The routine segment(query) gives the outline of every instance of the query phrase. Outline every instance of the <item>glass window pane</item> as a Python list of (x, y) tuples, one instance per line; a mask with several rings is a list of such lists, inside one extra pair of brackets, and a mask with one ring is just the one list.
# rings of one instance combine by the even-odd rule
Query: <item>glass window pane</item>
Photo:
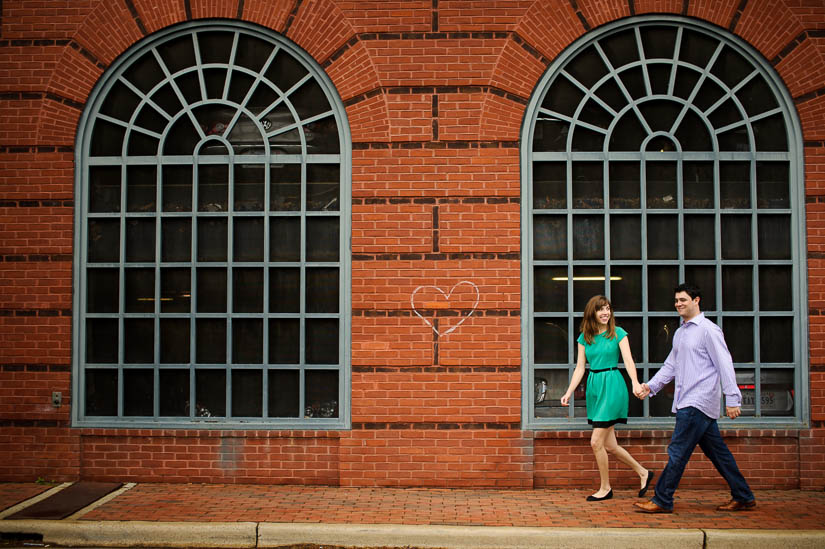
[[(714, 148), (710, 131), (702, 118), (692, 111), (687, 111), (681, 121), (678, 128), (675, 133), (675, 138), (681, 146), (681, 149), (685, 151), (712, 151)], [(691, 72), (690, 79), (697, 78), (696, 73)], [(692, 87), (696, 83), (695, 80), (691, 80), (689, 85)], [(677, 74), (681, 74), (686, 71), (680, 69)], [(677, 76), (677, 89), (680, 84), (679, 79)]]
[(188, 369), (163, 369), (159, 371), (159, 416), (175, 417), (188, 416), (189, 412), (190, 373)]
[(227, 302), (227, 274), (225, 269), (217, 268), (197, 268), (197, 312), (226, 312)]
[(762, 316), (759, 320), (760, 327), (759, 332), (760, 358), (762, 363), (794, 363), (794, 335), (793, 331), (794, 321), (793, 317), (768, 317)]
[(338, 268), (306, 268), (306, 313), (337, 313), (339, 310), (339, 272)]
[(150, 262), (154, 261), (155, 255), (155, 219), (127, 219), (126, 224), (126, 262)]
[(287, 217), (274, 217), (270, 219), (270, 261), (277, 262), (293, 262), (300, 261), (301, 245), (301, 224), (299, 218)]
[(568, 331), (568, 323), (567, 318), (535, 318), (534, 323), (534, 351), (536, 364), (569, 364), (568, 346), (572, 340)]
[(118, 363), (118, 319), (98, 318), (86, 319), (86, 363)]
[(160, 363), (168, 364), (172, 363), (181, 364), (185, 364), (190, 362), (190, 320), (187, 318), (160, 318)]
[(271, 318), (269, 321), (269, 364), (297, 364), (300, 360), (300, 346), (301, 342), (300, 333), (300, 324), (299, 319), (287, 318)]
[(756, 168), (757, 190), (757, 208), (789, 208), (790, 204), (789, 191), (790, 193), (789, 174), (789, 167), (787, 162), (757, 162)]
[(723, 329), (725, 340), (734, 362), (739, 363), (754, 363), (754, 340), (753, 317), (724, 317)]
[(542, 215), (533, 217), (533, 257), (537, 260), (567, 259), (567, 217), (563, 215)]
[(648, 259), (678, 259), (678, 217), (675, 215), (659, 215), (649, 214), (647, 217), (647, 251)]
[(791, 416), (795, 415), (794, 406), (795, 387), (794, 382), (794, 371), (790, 369), (773, 369), (763, 368), (760, 372), (761, 389), (760, 394), (761, 415), (766, 416)]
[(647, 162), (646, 167), (646, 203), (648, 208), (677, 208), (677, 167), (675, 162)]
[(191, 300), (191, 270), (188, 268), (165, 268), (161, 270), (161, 312), (167, 313), (174, 312), (190, 312)]
[(124, 391), (123, 395), (124, 401), (124, 416), (154, 416), (154, 373), (152, 369), (127, 369), (123, 371), (124, 379)]
[(306, 404), (305, 417), (316, 418), (334, 418), (339, 416), (338, 403), (338, 396), (339, 374), (337, 370), (307, 370), (305, 376), (305, 400)]
[(124, 269), (124, 278), (125, 308), (126, 312), (135, 312), (150, 313), (155, 311), (155, 276), (154, 269), (150, 268), (141, 268), (137, 269)]
[(702, 311), (710, 311), (716, 309), (716, 266), (690, 265), (685, 265), (685, 282), (698, 286), (702, 291), (702, 297), (700, 305)]
[(612, 304), (615, 311), (642, 311), (642, 296), (643, 292), (642, 277), (642, 271), (641, 267), (629, 266), (613, 266), (611, 269), (610, 279), (611, 297)]
[(571, 150), (576, 151), (601, 151), (603, 148), (603, 143), (605, 134), (591, 130), (581, 126), (575, 126), (573, 132), (573, 137), (571, 145)]
[(720, 162), (720, 196), (722, 208), (735, 208), (742, 209), (751, 207), (750, 192), (750, 163), (746, 162)]
[(132, 115), (140, 102), (140, 98), (129, 88), (121, 82), (117, 80), (114, 84), (101, 105), (100, 112), (107, 115), (125, 122), (131, 120)]
[(121, 204), (121, 168), (118, 166), (91, 166), (89, 169), (89, 199), (88, 206), (89, 212), (97, 213), (100, 212), (119, 212)]
[(549, 116), (540, 116), (536, 122), (534, 127), (533, 150), (537, 152), (564, 151), (566, 148), (570, 126), (568, 122)]
[(664, 363), (672, 348), (672, 339), (675, 332), (679, 325), (679, 317), (668, 317), (650, 317), (648, 323), (649, 334), (648, 338), (649, 344), (649, 362), (654, 363)]
[(263, 312), (264, 277), (262, 268), (234, 268), (232, 273), (233, 279), (233, 312), (248, 313)]
[(339, 338), (338, 319), (322, 318), (316, 318), (312, 319), (306, 319), (305, 324), (306, 334), (305, 349), (306, 363), (311, 364), (338, 364), (339, 360)]
[(87, 295), (86, 308), (88, 313), (107, 313), (118, 312), (119, 308), (119, 273), (117, 268), (108, 269), (87, 269)]
[(336, 217), (306, 217), (306, 260), (316, 262), (337, 262), (339, 259), (339, 219)]
[(263, 413), (263, 375), (261, 370), (233, 370), (231, 374), (232, 376), (232, 415), (235, 417), (261, 417)]
[(125, 128), (106, 121), (101, 119), (95, 120), (90, 147), (90, 156), (121, 156), (123, 152), (123, 141), (125, 133)]
[(791, 311), (793, 308), (793, 297), (792, 266), (771, 266), (758, 266), (759, 278), (759, 309), (763, 311)]
[(191, 246), (192, 242), (191, 219), (185, 218), (164, 218), (161, 222), (161, 260), (164, 262), (187, 262), (191, 260)]
[(791, 246), (790, 215), (775, 215), (759, 214), (757, 219), (758, 233), (758, 249), (759, 259), (791, 259)]
[(577, 215), (573, 217), (573, 259), (604, 259), (604, 216), (600, 215)]
[(683, 167), (683, 199), (685, 208), (700, 209), (714, 208), (714, 186), (713, 163), (709, 162), (684, 162)]
[(611, 259), (641, 259), (641, 217), (638, 215), (610, 215), (610, 226), (611, 236), (610, 240), (611, 254)]
[(198, 369), (195, 373), (195, 417), (224, 417), (226, 413), (226, 371), (222, 369), (217, 370), (207, 369)]
[(715, 219), (714, 215), (690, 215), (686, 214), (684, 217), (684, 255), (686, 260), (709, 259), (715, 259), (715, 244), (716, 240)]
[(603, 192), (604, 194), (603, 173), (603, 164), (600, 162), (574, 162), (572, 166), (572, 207), (577, 209), (600, 208), (604, 208)]
[(311, 164), (307, 166), (307, 210), (319, 211), (336, 211), (340, 210), (339, 191), (340, 185), (339, 164)]
[(753, 299), (752, 270), (752, 266), (722, 266), (722, 302), (723, 310), (741, 310), (746, 311), (753, 310)]
[(233, 253), (234, 261), (240, 262), (251, 261), (263, 261), (264, 257), (264, 222), (263, 218), (257, 217), (251, 218), (244, 217), (233, 219)]
[(127, 363), (150, 363), (154, 362), (154, 320), (150, 318), (128, 318), (124, 320), (124, 361)]
[(788, 151), (788, 142), (787, 129), (783, 118), (781, 114), (777, 114), (755, 121), (752, 125), (756, 142), (756, 147), (757, 151)]
[[(643, 352), (645, 341), (645, 335), (643, 332), (643, 322), (641, 317), (631, 317), (625, 316), (620, 309), (616, 319), (617, 326), (620, 326), (627, 331), (630, 345), (631, 353), (635, 362), (639, 363), (643, 361)], [(620, 367), (623, 371), (623, 364), (620, 358)], [(641, 381), (641, 372), (638, 373)], [(632, 395), (632, 391), (628, 393)]]
[(271, 185), (270, 200), (270, 209), (273, 211), (293, 211), (300, 210), (301, 204), (301, 164), (272, 164), (270, 173)]
[(228, 166), (224, 165), (202, 164), (198, 166), (198, 210), (209, 212), (223, 212), (227, 211), (228, 189)]
[(648, 310), (653, 311), (674, 311), (674, 294), (673, 289), (679, 284), (678, 275), (678, 267), (674, 266), (648, 266)]
[(304, 131), (308, 144), (309, 151), (315, 154), (339, 154), (341, 146), (336, 119), (332, 116), (328, 116), (304, 125)]
[(566, 193), (567, 191), (566, 178), (566, 164), (563, 162), (535, 162), (533, 165), (533, 209), (559, 209), (567, 207)]
[(610, 207), (616, 209), (640, 208), (641, 204), (640, 183), (641, 179), (640, 164), (637, 162), (610, 162), (609, 167), (609, 173), (610, 181), (609, 185), (610, 199)]
[(203, 364), (222, 364), (226, 362), (226, 319), (197, 318), (196, 323), (196, 362)]
[[(671, 417), (675, 416), (672, 410), (675, 388), (675, 383), (672, 381), (666, 385), (654, 396), (650, 398), (649, 408), (651, 417)], [(650, 371), (650, 379), (658, 372), (658, 369)]]
[(568, 282), (567, 267), (537, 267), (534, 267), (534, 308), (536, 312), (566, 312), (568, 309), (567, 302)]
[(88, 261), (93, 263), (96, 262), (118, 262), (120, 258), (120, 221), (116, 219), (88, 219)]
[(752, 255), (751, 222), (751, 215), (721, 215), (721, 251), (723, 259), (750, 259)]
[(166, 212), (177, 212), (192, 211), (192, 187), (193, 169), (191, 165), (164, 165), (162, 173), (162, 209)]
[(232, 328), (233, 336), (232, 343), (232, 358), (233, 364), (259, 364), (263, 362), (263, 319), (235, 318), (232, 323)]
[(114, 369), (92, 369), (85, 372), (85, 414), (89, 416), (117, 416), (118, 386), (118, 371)]
[(240, 164), (235, 166), (234, 171), (235, 178), (233, 191), (234, 193), (234, 211), (262, 211), (264, 208), (264, 190), (265, 168), (264, 164)]
[(197, 223), (198, 250), (197, 257), (198, 261), (227, 261), (227, 218), (198, 218)]
[(300, 311), (300, 298), (301, 294), (300, 281), (300, 268), (271, 268), (269, 281), (270, 287), (269, 297), (270, 301), (269, 308), (269, 312), (280, 313), (296, 313)]
[[(560, 399), (565, 392), (569, 383), (568, 369), (540, 369), (535, 371), (534, 386), (534, 417), (542, 418), (553, 417), (569, 417), (568, 408), (561, 406)], [(575, 417), (586, 417), (585, 402), (585, 385), (583, 380), (571, 399), (570, 406), (574, 407)]]
[(296, 370), (269, 370), (268, 375), (269, 380), (268, 409), (268, 417), (299, 417), (300, 410), (299, 409), (299, 372)]
[(604, 295), (606, 291), (605, 272), (603, 267), (599, 266), (583, 266), (581, 267), (574, 267), (573, 271), (574, 275), (573, 284), (573, 303), (574, 311), (583, 311), (588, 300), (595, 295)]

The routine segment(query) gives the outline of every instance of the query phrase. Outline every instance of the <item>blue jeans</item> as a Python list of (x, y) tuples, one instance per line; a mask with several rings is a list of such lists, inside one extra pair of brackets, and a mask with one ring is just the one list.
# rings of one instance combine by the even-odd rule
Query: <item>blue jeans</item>
[(673, 509), (673, 496), (689, 460), (697, 444), (730, 486), (732, 498), (743, 503), (753, 501), (755, 498), (739, 469), (733, 456), (721, 436), (716, 419), (710, 418), (696, 408), (688, 407), (677, 410), (675, 428), (668, 449), (669, 460), (655, 487), (655, 495), (651, 500), (661, 507), (667, 509)]

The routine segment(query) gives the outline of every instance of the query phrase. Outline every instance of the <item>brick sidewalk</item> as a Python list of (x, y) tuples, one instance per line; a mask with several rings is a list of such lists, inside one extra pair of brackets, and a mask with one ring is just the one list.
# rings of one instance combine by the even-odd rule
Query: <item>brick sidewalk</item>
[[(139, 484), (82, 516), (83, 521), (244, 522), (497, 526), (580, 528), (619, 528), (642, 527), (667, 528), (819, 530), (825, 530), (825, 492), (768, 490), (756, 491), (758, 507), (755, 511), (735, 513), (716, 513), (715, 506), (730, 499), (724, 490), (678, 490), (674, 515), (647, 515), (634, 512), (632, 502), (640, 501), (630, 489), (618, 490), (613, 500), (591, 504), (584, 500), (589, 491), (354, 488), (303, 486), (157, 484)], [(0, 505), (8, 506), (40, 492), (42, 487), (34, 484), (0, 483)]]

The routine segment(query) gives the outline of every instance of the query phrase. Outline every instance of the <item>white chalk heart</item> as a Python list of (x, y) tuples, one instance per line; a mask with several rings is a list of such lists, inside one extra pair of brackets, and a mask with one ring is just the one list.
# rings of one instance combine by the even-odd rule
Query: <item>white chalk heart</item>
[[(480, 293), (477, 285), (469, 281), (461, 281), (454, 285), (449, 292), (444, 292), (441, 288), (434, 286), (419, 286), (412, 292), (410, 301), (413, 312), (427, 324), (439, 336), (446, 336), (455, 330), (471, 316), (477, 307), (480, 299)], [(415, 303), (415, 297), (421, 291), (431, 289), (440, 293), (446, 301), (449, 301), (451, 296), (458, 287), (463, 285), (470, 286), (475, 290), (476, 297), (473, 305), (470, 311), (466, 316), (462, 317), (458, 323), (442, 333), (434, 326), (432, 322), (420, 314)]]

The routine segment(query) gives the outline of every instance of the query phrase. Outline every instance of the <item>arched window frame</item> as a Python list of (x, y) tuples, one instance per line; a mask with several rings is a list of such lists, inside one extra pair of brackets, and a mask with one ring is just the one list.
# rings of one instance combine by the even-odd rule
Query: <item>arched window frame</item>
[[(351, 427), (350, 403), (351, 397), (351, 140), (345, 107), (331, 79), (308, 53), (284, 37), (264, 27), (233, 20), (207, 20), (181, 24), (156, 32), (133, 46), (112, 63), (93, 89), (79, 122), (75, 150), (75, 192), (74, 259), (72, 425), (80, 427), (250, 429), (347, 429)], [(91, 416), (85, 413), (85, 329), (87, 294), (87, 248), (89, 208), (89, 167), (95, 165), (90, 150), (95, 121), (106, 117), (98, 111), (119, 78), (143, 55), (159, 46), (181, 36), (212, 31), (236, 33), (228, 71), (245, 72), (260, 82), (265, 69), (279, 51), (285, 52), (299, 62), (307, 74), (289, 90), (281, 90), (287, 96), (306, 81), (315, 81), (327, 100), (337, 127), (339, 153), (308, 153), (305, 126), (328, 114), (300, 118), (291, 103), (284, 101), (297, 123), (270, 133), (251, 115), (260, 132), (269, 137), (291, 130), (297, 130), (303, 153), (283, 154), (277, 160), (268, 140), (263, 140), (266, 153), (246, 156), (236, 154), (230, 142), (223, 136), (210, 136), (202, 140), (199, 146), (211, 141), (219, 143), (228, 150), (230, 168), (242, 163), (273, 165), (283, 161), (301, 166), (302, 177), (301, 205), (298, 211), (275, 212), (301, 218), (301, 250), (305, 246), (307, 218), (334, 217), (338, 219), (337, 261), (314, 260), (313, 267), (331, 266), (338, 269), (337, 313), (307, 314), (303, 304), (306, 298), (305, 273), (308, 261), (301, 251), (300, 361), (294, 367), (300, 371), (299, 398), (301, 405), (294, 417), (242, 417), (231, 417), (231, 411), (220, 417), (199, 416), (195, 411), (184, 417), (158, 417), (158, 360), (144, 366), (154, 369), (154, 417), (131, 417), (123, 415), (123, 319), (120, 318), (118, 376), (118, 412), (116, 416)], [(304, 322), (310, 318), (335, 318), (338, 323), (338, 364), (307, 365)], [(307, 165), (333, 163), (338, 165), (338, 211), (307, 207)], [(305, 372), (319, 369), (337, 370), (337, 414), (332, 416), (307, 412)], [(273, 51), (257, 74), (235, 63), (234, 54), (241, 33), (272, 44)], [(124, 168), (130, 164), (126, 150), (129, 132), (135, 131), (159, 138), (134, 123), (144, 103), (153, 106), (160, 114), (165, 112), (150, 99), (151, 92), (141, 92), (142, 99), (128, 124), (120, 162)], [(194, 155), (173, 157), (171, 164), (193, 166), (220, 163), (225, 156)], [(183, 108), (175, 117), (189, 116), (196, 126), (193, 110), (202, 105), (228, 103), (226, 88), (222, 99), (207, 99), (190, 104), (178, 93)], [(193, 335), (190, 345), (190, 398), (195, 399), (195, 339)], [(268, 320), (279, 315), (267, 312), (268, 286), (263, 284), (264, 314), (250, 315), (261, 319), (266, 333)], [(157, 166), (160, 180), (164, 142), (161, 138), (155, 162), (137, 158), (136, 163)], [(231, 400), (231, 373), (245, 368), (233, 368), (226, 362), (227, 409)], [(230, 183), (228, 224), (245, 217), (241, 211), (232, 212), (232, 187)], [(200, 217), (195, 189), (191, 218), (193, 222), (192, 247), (197, 246), (193, 220)], [(223, 264), (242, 269), (245, 265), (232, 258), (232, 237), (228, 240), (229, 256)], [(209, 64), (201, 62), (195, 43), (196, 69), (203, 90), (203, 69)], [(263, 265), (265, 272), (273, 262), (265, 245)], [(124, 270), (123, 252), (125, 235), (121, 234), (119, 270)], [(274, 218), (267, 205), (255, 213), (268, 219)], [(160, 262), (159, 229), (156, 234), (156, 270)], [(242, 319), (246, 316), (227, 309), (224, 317)], [(265, 345), (260, 369), (269, 370)], [(122, 206), (118, 214), (122, 226), (129, 212)], [(152, 219), (162, 217), (163, 212), (158, 201)], [(263, 410), (267, 409), (266, 378), (264, 374)], [(199, 315), (193, 308), (188, 316), (193, 326)], [(158, 346), (157, 316), (155, 312), (154, 346)], [(165, 74), (158, 87), (172, 77), (162, 62)], [(268, 201), (270, 191), (268, 174), (264, 191)], [(119, 282), (120, 300), (123, 304), (124, 282)], [(155, 299), (160, 301), (160, 290), (155, 283)], [(231, 305), (233, 288), (227, 287), (228, 299)], [(234, 336), (227, 327), (228, 346)], [(194, 259), (190, 266), (193, 273), (196, 267)], [(271, 238), (267, 229), (264, 242)], [(124, 205), (126, 191), (121, 190)]]
[[(533, 149), (538, 113), (555, 78), (565, 70), (569, 62), (589, 46), (614, 33), (630, 28), (661, 24), (672, 24), (713, 36), (722, 44), (728, 45), (748, 60), (770, 86), (787, 127), (790, 194), (791, 238), (794, 330), (792, 342), (796, 396), (794, 415), (782, 417), (743, 417), (737, 420), (739, 425), (777, 427), (803, 427), (809, 424), (807, 284), (804, 179), (804, 154), (801, 127), (792, 99), (780, 77), (759, 52), (739, 38), (719, 28), (696, 19), (677, 16), (655, 15), (628, 18), (605, 25), (588, 33), (572, 44), (556, 58), (539, 81), (527, 105), (521, 136), (522, 236), (522, 271), (521, 329), (522, 337), (522, 426), (527, 429), (563, 429), (573, 427), (587, 427), (586, 416), (581, 412), (574, 414), (572, 404), (566, 417), (537, 417), (535, 405), (539, 398), (556, 398), (565, 391), (575, 365), (576, 343), (582, 307), (574, 309), (572, 284), (567, 289), (568, 312), (556, 314), (566, 326), (568, 337), (567, 366), (557, 365), (568, 372), (564, 387), (539, 386), (535, 356), (535, 307), (533, 199), (534, 161), (543, 157), (566, 162), (567, 204), (559, 213), (572, 219), (570, 158), (575, 157), (609, 163), (602, 152), (571, 153), (572, 130), (569, 135), (565, 150), (557, 153), (535, 153)], [(672, 417), (651, 417), (647, 398), (642, 416), (628, 418), (629, 425), (657, 427), (672, 424)], [(574, 278), (573, 241), (573, 224), (568, 220), (566, 237), (568, 258), (566, 262), (567, 277)], [(660, 364), (649, 363), (634, 353), (640, 381), (650, 379)], [(675, 312), (650, 314), (647, 310), (648, 293), (643, 279), (642, 283), (644, 327), (649, 317), (670, 315), (679, 320)], [(614, 68), (590, 89), (578, 85), (584, 96), (578, 105), (577, 116), (598, 84), (614, 75)], [(606, 217), (611, 210), (607, 201), (607, 171), (604, 172), (604, 201), (601, 211)], [(605, 224), (605, 248), (610, 249), (609, 225)], [(683, 260), (679, 264), (680, 283), (684, 277), (684, 264)], [(719, 241), (717, 237), (715, 262), (719, 265)], [(715, 162), (727, 156), (725, 152), (717, 152)], [(714, 306), (711, 317), (725, 312)], [(610, 283), (605, 282), (605, 294), (610, 297)], [(716, 294), (715, 302), (721, 303), (721, 288)], [(714, 186), (718, 198), (719, 186), (717, 174)], [(623, 158), (620, 152), (612, 154), (614, 160)], [(673, 213), (681, 216), (684, 208), (677, 208)], [(673, 157), (681, 157), (683, 151), (679, 148)], [(754, 376), (758, 392), (760, 376)], [(639, 155), (629, 154), (626, 159), (635, 159)], [(714, 215), (719, 218), (718, 201)], [(616, 314), (620, 325), (622, 311)], [(754, 142), (753, 134), (749, 133), (750, 143)], [(643, 57), (638, 64), (646, 65)], [(622, 117), (616, 116), (613, 125)], [(706, 76), (715, 77), (706, 70)], [(716, 281), (721, 280), (717, 270)], [(679, 247), (685, 246), (680, 238)], [(752, 175), (751, 185), (756, 186)]]

